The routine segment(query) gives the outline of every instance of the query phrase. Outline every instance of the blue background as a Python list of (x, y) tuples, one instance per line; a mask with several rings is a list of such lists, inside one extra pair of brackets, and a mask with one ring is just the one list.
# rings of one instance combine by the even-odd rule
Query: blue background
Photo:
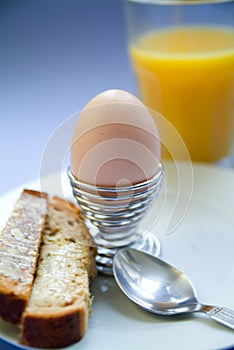
[(135, 93), (135, 87), (133, 75), (129, 64), (127, 52), (124, 1), (118, 0), (0, 0), (0, 167), (0, 195), (11, 189), (39, 176), (40, 168), (40, 163), (44, 148), (55, 129), (67, 118), (80, 110), (93, 97), (101, 91), (112, 88), (120, 88)]

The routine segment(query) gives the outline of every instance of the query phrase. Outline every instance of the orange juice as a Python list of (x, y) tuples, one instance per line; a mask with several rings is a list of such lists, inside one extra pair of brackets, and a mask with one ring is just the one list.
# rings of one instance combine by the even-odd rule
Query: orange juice
[(130, 52), (139, 87), (140, 96), (147, 106), (161, 113), (177, 130), (184, 140), (192, 159), (198, 161), (215, 162), (229, 154), (234, 137), (234, 31), (217, 27), (180, 27), (151, 33), (140, 38), (137, 43), (130, 47)]

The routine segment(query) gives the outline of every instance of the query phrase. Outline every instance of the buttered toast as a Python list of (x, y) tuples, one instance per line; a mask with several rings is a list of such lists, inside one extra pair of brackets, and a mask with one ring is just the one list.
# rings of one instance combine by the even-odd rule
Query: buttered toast
[(48, 198), (48, 194), (24, 189), (16, 203), (13, 211), (4, 228), (0, 237), (0, 317), (8, 322), (20, 325), (20, 343), (26, 345), (39, 348), (60, 348), (78, 341), (83, 337), (86, 330), (89, 315), (91, 311), (92, 298), (89, 291), (89, 282), (96, 274), (96, 267), (95, 260), (96, 250), (78, 208), (71, 203), (58, 197)]

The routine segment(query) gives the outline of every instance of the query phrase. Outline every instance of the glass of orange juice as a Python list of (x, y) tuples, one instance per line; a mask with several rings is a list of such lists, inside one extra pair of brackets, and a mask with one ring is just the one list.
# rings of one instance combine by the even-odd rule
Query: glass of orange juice
[[(126, 4), (129, 51), (132, 66), (136, 77), (140, 98), (149, 108), (158, 112), (174, 127), (183, 139), (193, 161), (218, 163), (226, 160), (231, 162), (231, 154), (234, 138), (234, 0), (128, 0)], [(180, 159), (180, 151), (175, 138), (173, 145), (175, 155)], [(172, 142), (173, 132), (166, 136)], [(165, 143), (164, 156), (168, 156)]]

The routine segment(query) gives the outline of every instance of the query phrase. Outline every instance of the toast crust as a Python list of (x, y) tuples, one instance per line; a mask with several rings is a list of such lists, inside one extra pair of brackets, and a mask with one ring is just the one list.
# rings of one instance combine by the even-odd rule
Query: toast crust
[(21, 344), (34, 347), (41, 348), (58, 348), (67, 346), (80, 340), (83, 336), (85, 332), (87, 325), (87, 320), (88, 316), (86, 310), (85, 312), (85, 307), (75, 308), (71, 308), (58, 312), (56, 312), (52, 315), (37, 314), (33, 315), (25, 313), (24, 318), (24, 336), (21, 340)]

